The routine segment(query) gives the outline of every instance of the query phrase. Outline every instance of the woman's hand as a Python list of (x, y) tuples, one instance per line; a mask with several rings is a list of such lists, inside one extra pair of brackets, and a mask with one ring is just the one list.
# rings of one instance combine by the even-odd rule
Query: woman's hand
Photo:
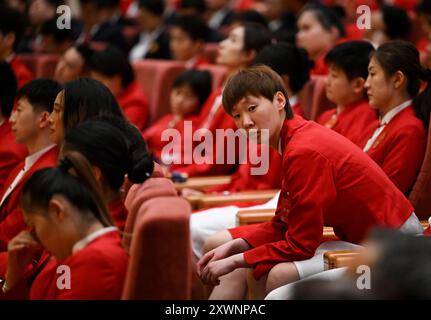
[(244, 267), (249, 266), (245, 263), (244, 258), (242, 253), (228, 257), (228, 258), (223, 259), (209, 262), (203, 270), (201, 275), (201, 279), (205, 284), (214, 286), (220, 283), (219, 277), (229, 273), (240, 267)]
[(219, 260), (224, 259), (234, 254), (243, 252), (250, 249), (252, 247), (244, 240), (239, 238), (227, 242), (224, 244), (208, 252), (198, 261), (197, 266), (197, 273), (200, 278), (204, 269), (210, 262)]
[(8, 287), (11, 288), (13, 287), (22, 280), (26, 268), (32, 261), (36, 252), (41, 249), (41, 245), (29, 231), (23, 231), (20, 233), (8, 243), (8, 266), (6, 280)]

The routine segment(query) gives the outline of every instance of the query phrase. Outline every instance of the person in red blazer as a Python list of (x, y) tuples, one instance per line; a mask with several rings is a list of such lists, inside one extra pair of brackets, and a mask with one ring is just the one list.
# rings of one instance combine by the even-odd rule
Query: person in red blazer
[[(109, 205), (109, 211), (114, 224), (120, 232), (124, 231), (128, 213), (122, 200), (121, 193), (126, 174), (130, 183), (142, 183), (153, 174), (153, 162), (146, 149), (145, 144), (138, 129), (121, 118), (104, 116), (78, 124), (67, 132), (62, 147), (62, 153), (79, 152), (89, 161), (95, 173), (95, 178), (100, 187), (104, 199)], [(36, 255), (31, 265), (26, 269), (24, 277), (28, 286), (40, 272), (46, 261), (46, 257), (50, 253), (44, 252), (38, 260)], [(6, 274), (8, 254), (5, 252), (0, 255), (0, 278)]]
[(345, 31), (341, 22), (334, 12), (330, 9), (321, 5), (307, 4), (302, 10), (298, 17), (297, 24), (298, 31), (296, 35), (297, 46), (306, 50), (312, 61), (314, 61), (314, 67), (311, 71), (311, 75), (327, 75), (329, 70), (324, 61), (325, 54), (345, 36)]
[(148, 124), (150, 113), (147, 97), (139, 83), (135, 81), (134, 73), (131, 65), (122, 51), (115, 47), (111, 46), (94, 53), (90, 61), (90, 70), (91, 77), (101, 82), (108, 87), (117, 100), (123, 111), (127, 119), (135, 125), (140, 130), (145, 129)]
[(6, 60), (11, 66), (15, 74), (18, 84), (18, 88), (20, 88), (25, 84), (33, 79), (34, 76), (24, 63), (15, 55), (15, 50), (24, 32), (25, 24), (23, 15), (18, 10), (10, 8), (6, 6), (2, 6), (0, 9), (0, 32), (2, 36), (0, 40), (0, 60)]
[[(292, 109), (295, 114), (302, 114), (298, 94), (309, 79), (310, 62), (307, 54), (304, 49), (300, 49), (291, 44), (283, 43), (268, 45), (258, 52), (253, 62), (254, 65), (264, 64), (270, 67), (282, 77), (288, 93)], [(231, 183), (208, 188), (204, 190), (206, 193), (226, 191), (231, 192), (236, 192), (250, 190), (255, 190), (276, 189), (280, 188), (281, 178), (279, 173), (281, 169), (281, 157), (277, 152), (269, 148), (269, 171), (264, 175), (251, 175), (251, 169), (253, 166), (249, 162), (239, 165), (238, 168), (232, 176)], [(192, 194), (198, 194), (198, 192), (187, 189), (183, 191), (183, 195)]]
[(14, 55), (7, 57), (6, 61), (8, 61), (11, 65), (18, 81), (18, 88), (20, 88), (35, 78), (34, 75), (22, 61), (20, 58), (15, 55)]
[[(380, 119), (364, 148), (365, 152), (379, 165), (392, 181), (406, 196), (410, 191), (423, 162), (427, 140), (426, 129), (429, 125), (430, 103), (427, 98), (431, 89), (429, 85), (430, 77), (430, 70), (423, 70), (420, 64), (418, 51), (412, 44), (401, 41), (394, 41), (381, 45), (372, 56), (369, 66), (369, 75), (365, 84), (369, 100), (370, 106), (379, 111)], [(420, 80), (428, 81), (428, 85), (424, 91), (417, 96), (420, 86)]]
[(96, 179), (101, 188), (105, 200), (109, 205), (109, 209), (116, 227), (122, 232), (125, 226), (128, 213), (122, 200), (121, 190), (124, 184), (126, 174), (129, 182), (138, 184), (143, 182), (152, 175), (154, 167), (153, 160), (147, 151), (145, 143), (138, 129), (125, 120), (117, 117), (99, 117), (93, 120), (88, 120), (77, 125), (68, 131), (64, 139), (62, 148), (63, 152), (78, 152), (84, 155), (98, 174), (96, 174)]
[(0, 62), (0, 83), (3, 83), (0, 87), (0, 193), (3, 188), (5, 181), (11, 170), (23, 160), (27, 154), (26, 146), (17, 143), (15, 137), (12, 132), (11, 124), (9, 121), (9, 117), (13, 109), (15, 97), (17, 89), (17, 83), (16, 78), (10, 66), (7, 62)]
[[(166, 129), (173, 129), (178, 130), (184, 137), (184, 126), (186, 121), (193, 126), (197, 125), (201, 108), (207, 99), (211, 91), (211, 75), (208, 71), (188, 70), (178, 76), (174, 81), (170, 95), (170, 103), (171, 113), (166, 115), (161, 118), (154, 124), (143, 132), (143, 136), (156, 162), (169, 166), (162, 157), (162, 151), (169, 141), (162, 141), (162, 136)], [(183, 155), (175, 155), (180, 157)]]
[[(268, 67), (260, 66), (241, 71), (228, 82), (223, 95), (223, 104), (227, 113), (231, 114), (238, 126), (247, 130), (264, 128), (269, 130), (268, 144), (283, 155), (282, 187), (275, 217), (269, 222), (230, 229), (215, 235), (207, 241), (207, 246), (215, 248), (204, 255), (197, 264), (198, 274), (204, 283), (216, 285), (210, 297), (215, 299), (232, 298), (241, 299), (247, 291), (246, 268), (252, 268), (254, 279), (248, 280), (255, 285), (256, 295), (263, 296), (265, 292), (288, 282), (298, 280), (302, 273), (301, 265), (316, 254), (316, 250), (322, 242), (323, 226), (332, 226), (341, 243), (356, 244), (363, 240), (371, 229), (376, 226), (399, 228), (405, 232), (419, 233), (423, 231), (410, 203), (388, 178), (381, 168), (352, 143), (331, 130), (292, 114), (286, 98), (287, 94), (280, 77)], [(318, 269), (323, 272), (323, 258)], [(240, 82), (244, 90), (238, 90)]]
[(369, 106), (366, 97), (364, 86), (368, 73), (369, 55), (374, 49), (370, 43), (363, 41), (349, 41), (338, 45), (331, 49), (325, 58), (325, 62), (329, 67), (329, 73), (326, 82), (326, 96), (330, 101), (335, 103), (337, 107), (326, 111), (320, 115), (317, 122), (333, 130), (347, 138), (362, 149), (375, 127), (378, 120), (376, 111)]
[(11, 171), (5, 182), (3, 190), (0, 193), (0, 251), (6, 251), (8, 241), (25, 228), (25, 226), (20, 205), (20, 200), (22, 188), (26, 180), (36, 171), (42, 168), (56, 166), (58, 150), (52, 142), (50, 138), (50, 133), (48, 117), (53, 108), (54, 100), (62, 88), (57, 82), (45, 79), (39, 79), (31, 82), (21, 88), (17, 95), (18, 100), (16, 112), (11, 116), (12, 129), (16, 137), (17, 142), (23, 144), (27, 147), (29, 154), (25, 159)]
[[(193, 128), (193, 134), (199, 129), (207, 129), (215, 138), (213, 142), (213, 159), (202, 164), (197, 164), (193, 160), (191, 164), (176, 164), (171, 166), (171, 171), (177, 171), (188, 174), (190, 176), (202, 176), (230, 174), (236, 170), (238, 164), (228, 164), (225, 158), (222, 164), (217, 163), (216, 155), (227, 155), (228, 151), (224, 137), (219, 135), (218, 140), (216, 134), (217, 129), (224, 130), (224, 132), (229, 129), (235, 130), (237, 129), (233, 120), (223, 110), (221, 100), (223, 88), (218, 88), (211, 94), (200, 113), (200, 118), (197, 126)], [(265, 45), (269, 44), (271, 39), (269, 33), (263, 26), (245, 23), (232, 29), (228, 37), (220, 43), (220, 48), (216, 63), (226, 66), (228, 70), (228, 76), (234, 74), (239, 70), (251, 64), (256, 55)], [(185, 135), (182, 139), (189, 139), (184, 143), (189, 143), (189, 140), (193, 137)], [(196, 146), (198, 142), (191, 142)]]
[[(22, 294), (21, 298), (40, 299), (120, 299), (127, 271), (128, 255), (122, 246), (120, 234), (113, 224), (112, 218), (100, 192), (90, 164), (83, 155), (77, 152), (65, 152), (59, 167), (39, 170), (25, 183), (23, 190), (23, 212), (30, 231), (23, 231), (8, 244), (8, 266), (6, 279), (2, 287), (3, 294), (7, 297), (16, 297)], [(41, 270), (34, 281), (28, 293), (26, 289), (25, 269), (30, 265), (36, 251), (41, 247), (53, 255), (51, 259), (44, 257), (46, 264), (40, 266)], [(74, 174), (70, 173), (73, 168)]]
[(179, 15), (174, 18), (169, 29), (170, 39), (169, 43), (171, 54), (174, 60), (185, 62), (186, 68), (193, 69), (210, 63), (203, 55), (203, 48), (209, 37), (210, 30), (205, 22), (200, 15), (194, 14), (188, 14), (186, 15)]

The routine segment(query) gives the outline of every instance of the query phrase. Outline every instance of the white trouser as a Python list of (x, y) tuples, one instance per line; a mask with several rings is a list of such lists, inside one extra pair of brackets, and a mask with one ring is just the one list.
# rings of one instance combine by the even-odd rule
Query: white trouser
[(322, 280), (335, 281), (343, 277), (347, 267), (332, 269), (316, 274), (305, 279), (302, 279), (297, 281), (280, 287), (270, 292), (265, 298), (265, 300), (291, 300), (294, 292), (294, 286), (298, 283), (314, 279)]
[(202, 258), (203, 252), (203, 244), (208, 237), (220, 231), (236, 227), (236, 217), (238, 210), (247, 209), (276, 209), (279, 195), (279, 192), (270, 200), (263, 204), (244, 208), (240, 208), (236, 206), (230, 206), (214, 208), (192, 214), (190, 220), (190, 226), (193, 252), (198, 259)]
[[(301, 280), (305, 278), (320, 272), (324, 271), (324, 254), (326, 251), (343, 250), (352, 250), (362, 248), (362, 246), (351, 243), (344, 241), (328, 241), (321, 244), (316, 250), (315, 255), (311, 258), (306, 260), (300, 261), (294, 261)], [(402, 233), (414, 235), (419, 235), (423, 233), (423, 228), (414, 212), (399, 229)]]

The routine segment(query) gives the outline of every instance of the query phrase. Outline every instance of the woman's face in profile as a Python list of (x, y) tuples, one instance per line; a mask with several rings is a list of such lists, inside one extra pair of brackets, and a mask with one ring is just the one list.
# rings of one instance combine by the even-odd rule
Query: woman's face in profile
[(58, 145), (60, 144), (64, 137), (64, 126), (63, 122), (64, 110), (64, 90), (62, 90), (57, 96), (55, 100), (53, 110), (49, 117), (50, 131), (50, 137), (52, 141)]

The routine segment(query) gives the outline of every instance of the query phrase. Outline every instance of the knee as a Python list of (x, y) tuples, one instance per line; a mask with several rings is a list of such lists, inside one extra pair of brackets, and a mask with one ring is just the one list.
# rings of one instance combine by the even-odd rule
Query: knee
[(276, 265), (272, 268), (268, 274), (266, 285), (266, 294), (279, 287), (299, 280), (299, 276), (298, 272), (294, 263), (283, 263)]
[(228, 231), (222, 231), (208, 237), (204, 242), (203, 248), (204, 252), (205, 253), (206, 253), (229, 241), (233, 239)]

